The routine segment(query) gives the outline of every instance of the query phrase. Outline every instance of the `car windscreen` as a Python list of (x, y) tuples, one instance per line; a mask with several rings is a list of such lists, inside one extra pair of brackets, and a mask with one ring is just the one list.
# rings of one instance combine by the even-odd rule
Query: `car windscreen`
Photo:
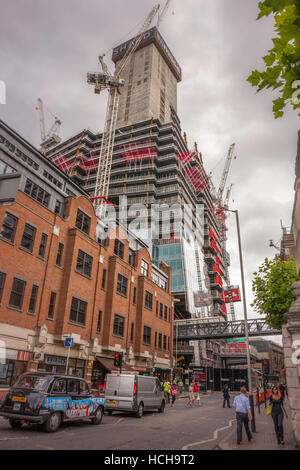
[(20, 388), (33, 390), (38, 391), (47, 391), (47, 389), (49, 382), (49, 376), (25, 375), (23, 376), (22, 376), (14, 383), (13, 388)]

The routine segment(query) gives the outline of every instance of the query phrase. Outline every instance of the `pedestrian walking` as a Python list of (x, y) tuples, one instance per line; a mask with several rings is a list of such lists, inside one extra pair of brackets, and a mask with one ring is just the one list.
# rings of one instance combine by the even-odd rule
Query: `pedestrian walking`
[(283, 414), (283, 411), (288, 420), (288, 416), (283, 402), (283, 397), (280, 392), (279, 387), (273, 387), (269, 402), (272, 407), (272, 412), (271, 414), (273, 421), (276, 435), (278, 444), (284, 444)]
[(247, 396), (247, 391), (245, 386), (242, 386), (240, 390), (241, 393), (234, 398), (233, 405), (235, 409), (237, 422), (237, 444), (239, 445), (242, 440), (242, 429), (244, 424), (245, 429), (249, 442), (251, 441), (252, 437), (249, 427), (249, 420), (252, 421), (252, 416), (250, 404), (249, 400)]
[(197, 383), (195, 383), (194, 388), (195, 401), (197, 402), (199, 407), (201, 406), (200, 401), (200, 390)]
[(179, 392), (180, 396), (183, 390), (183, 386), (184, 386), (182, 379), (181, 378), (178, 382)]
[(171, 406), (172, 408), (174, 404), (177, 396), (177, 387), (175, 382), (174, 382), (171, 387)]
[(278, 383), (277, 385), (281, 394), (281, 395), (284, 401), (285, 395), (285, 393), (286, 389), (284, 385), (285, 384), (280, 383), (282, 384)]
[(164, 384), (164, 394), (165, 400), (169, 405), (170, 401), (170, 393), (171, 387), (169, 382), (167, 381), (165, 381)]
[(188, 402), (186, 406), (188, 407), (189, 406), (194, 407), (195, 396), (194, 393), (194, 387), (195, 383), (194, 382), (190, 382), (189, 389), (189, 398)]
[(225, 408), (225, 407), (226, 402), (229, 409), (230, 407), (230, 396), (229, 392), (230, 390), (227, 384), (226, 384), (223, 390), (223, 408)]

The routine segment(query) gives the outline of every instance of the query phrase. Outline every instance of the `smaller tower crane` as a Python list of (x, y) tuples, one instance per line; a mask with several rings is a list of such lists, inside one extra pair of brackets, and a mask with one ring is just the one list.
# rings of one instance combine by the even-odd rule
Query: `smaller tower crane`
[(61, 125), (61, 121), (54, 115), (54, 122), (46, 135), (45, 127), (44, 106), (41, 98), (38, 98), (38, 105), (36, 108), (39, 112), (40, 122), (41, 142), (40, 147), (40, 151), (45, 154), (47, 150), (61, 142), (61, 139), (58, 134)]

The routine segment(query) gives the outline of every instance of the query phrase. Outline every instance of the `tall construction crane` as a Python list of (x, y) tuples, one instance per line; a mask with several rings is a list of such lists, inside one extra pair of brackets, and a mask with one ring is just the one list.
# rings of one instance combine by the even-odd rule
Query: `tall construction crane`
[(36, 108), (39, 112), (40, 122), (41, 142), (40, 146), (40, 150), (43, 154), (52, 147), (60, 143), (61, 139), (58, 134), (59, 129), (61, 125), (61, 121), (54, 115), (54, 122), (47, 134), (46, 135), (45, 126), (44, 108), (42, 99), (38, 97), (38, 105)]
[(227, 286), (230, 309), (231, 321), (235, 320), (235, 314), (234, 305), (232, 301), (232, 287), (230, 283), (229, 268), (226, 256), (226, 224), (225, 226), (226, 215), (224, 214), (224, 210), (228, 209), (229, 198), (232, 187), (232, 183), (227, 190), (226, 196), (223, 201), (223, 195), (232, 159), (235, 145), (236, 144), (232, 143), (229, 148), (223, 171), (219, 188), (217, 194), (217, 209), (224, 217), (221, 216), (219, 219), (219, 224), (221, 239), (221, 243), (225, 268), (225, 278)]
[(114, 74), (110, 73), (108, 68), (104, 61), (104, 54), (97, 56), (102, 68), (102, 72), (90, 73), (87, 74), (87, 83), (94, 85), (94, 93), (98, 94), (103, 90), (107, 89), (109, 93), (104, 128), (102, 138), (95, 190), (94, 196), (92, 197), (96, 213), (100, 218), (104, 215), (106, 207), (106, 202), (108, 195), (112, 158), (119, 102), (120, 88), (125, 85), (125, 80), (121, 78), (122, 72), (141, 42), (145, 32), (148, 29), (160, 8), (158, 3), (150, 12), (146, 18), (137, 36), (131, 43), (120, 62), (116, 66)]
[(157, 27), (158, 29), (159, 27), (159, 26), (165, 15), (169, 7), (171, 0), (167, 0), (164, 7), (161, 12), (161, 13), (158, 14)]

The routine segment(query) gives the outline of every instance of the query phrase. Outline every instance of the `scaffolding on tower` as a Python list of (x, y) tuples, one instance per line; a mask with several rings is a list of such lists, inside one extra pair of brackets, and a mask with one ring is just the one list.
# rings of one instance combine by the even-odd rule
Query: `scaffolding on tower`
[(203, 167), (203, 165), (198, 156), (197, 152), (189, 150), (188, 152), (181, 154), (177, 155), (177, 157), (181, 163), (187, 177), (187, 179), (190, 184), (195, 192), (198, 193), (205, 190), (209, 187), (209, 179)]

